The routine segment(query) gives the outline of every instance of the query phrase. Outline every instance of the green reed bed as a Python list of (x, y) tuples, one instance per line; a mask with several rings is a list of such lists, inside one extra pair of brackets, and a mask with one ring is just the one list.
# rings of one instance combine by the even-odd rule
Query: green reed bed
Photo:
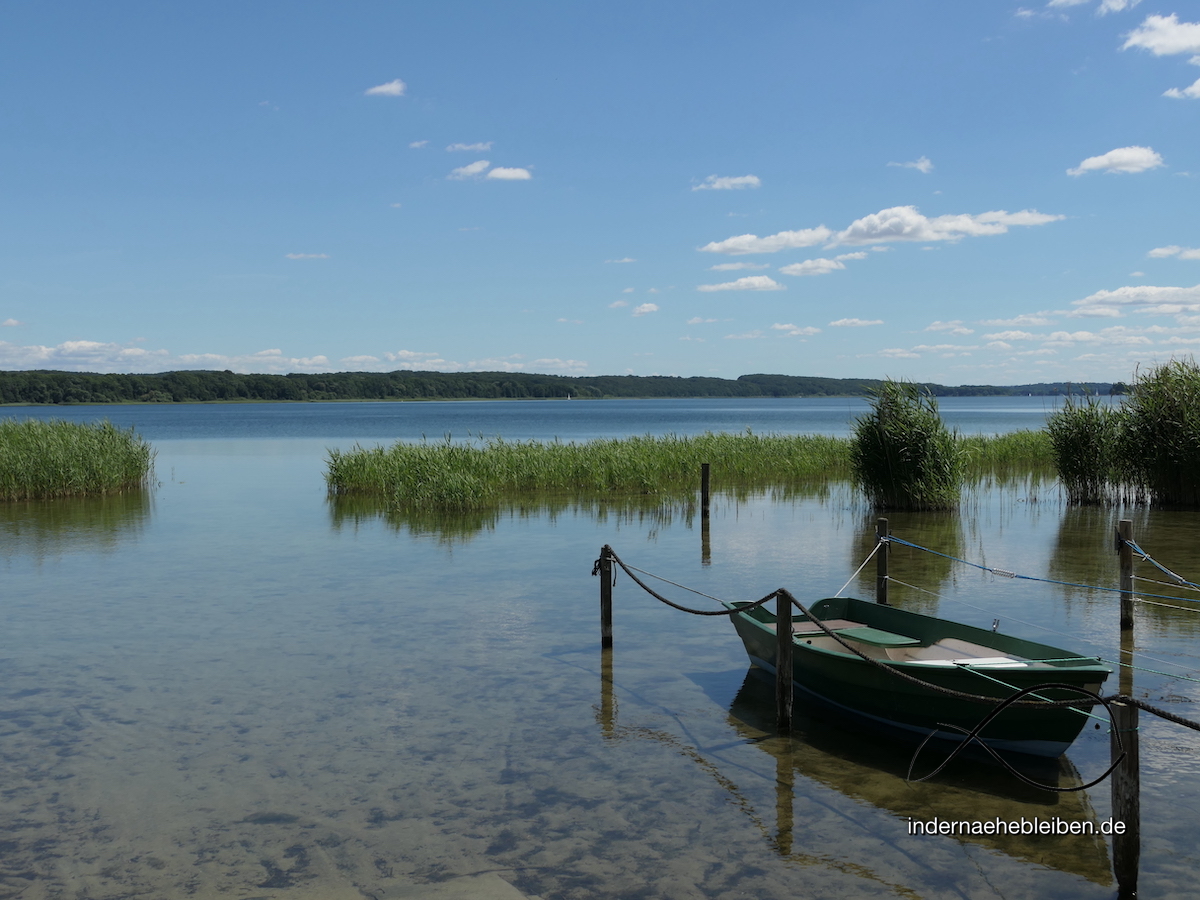
[(665, 494), (689, 492), (697, 489), (701, 462), (710, 463), (715, 484), (770, 484), (828, 475), (844, 477), (847, 473), (846, 440), (816, 435), (793, 436), (709, 433), (695, 437), (651, 436), (574, 443), (490, 440), (476, 443), (398, 443), (389, 448), (358, 448), (348, 452), (330, 450), (326, 479), (333, 495), (367, 494), (404, 504), (433, 504), (466, 508), (532, 492), (567, 492), (586, 495), (621, 493)]
[(1069, 503), (1080, 504), (1098, 504), (1118, 499), (1122, 495), (1121, 486), (1129, 480), (1123, 474), (1125, 415), (1124, 409), (1093, 397), (1078, 399), (1068, 396), (1063, 405), (1048, 418), (1046, 431), (1051, 442), (1055, 466)]
[(917, 510), (951, 509), (957, 504), (965, 474), (965, 461), (957, 435), (948, 429), (940, 416), (936, 399), (913, 383), (887, 380), (871, 400), (871, 411), (856, 421), (851, 440), (851, 466), (854, 478), (869, 501), (877, 508)]
[[(851, 440), (818, 435), (759, 435), (746, 432), (598, 440), (580, 443), (491, 441), (398, 443), (391, 446), (328, 451), (326, 479), (331, 495), (338, 498), (362, 497), (398, 507), (479, 508), (503, 500), (532, 496), (563, 495), (586, 497), (639, 494), (685, 496), (698, 490), (701, 463), (710, 463), (714, 490), (786, 489), (796, 485), (849, 479), (851, 472)], [(1048, 440), (1034, 432), (1020, 432), (1012, 435), (955, 437), (955, 452), (968, 475), (1047, 472), (1050, 461)]]
[(121, 430), (110, 423), (84, 424), (55, 420), (48, 421), (0, 419), (0, 500), (30, 500), (116, 492), (144, 486), (151, 475), (154, 454), (149, 444), (131, 430)]
[(1137, 373), (1122, 414), (1123, 436), (1120, 461), (1124, 470), (1144, 490), (1155, 505), (1192, 508), (1200, 508), (1200, 368), (1194, 360), (1174, 360), (1143, 373)]

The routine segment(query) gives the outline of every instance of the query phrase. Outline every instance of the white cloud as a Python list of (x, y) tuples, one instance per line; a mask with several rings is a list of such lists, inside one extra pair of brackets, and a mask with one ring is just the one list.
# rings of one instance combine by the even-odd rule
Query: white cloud
[(632, 313), (633, 317), (639, 317), (659, 311), (659, 305), (647, 302), (635, 307)]
[(1035, 314), (1023, 314), (1007, 319), (995, 319), (981, 320), (979, 324), (986, 326), (994, 327), (1028, 325), (1037, 326), (1043, 326), (1049, 324), (1051, 320), (1043, 313)]
[(613, 259), (605, 260), (605, 264), (627, 264), (636, 262), (636, 259), (628, 257), (617, 259)]
[(447, 178), (451, 180), (467, 180), (479, 177), (490, 165), (490, 161), (486, 160), (480, 160), (465, 166), (453, 169)]
[(391, 209), (392, 208), (402, 208), (402, 204), (398, 202), (390, 204)]
[(811, 326), (799, 327), (790, 323), (777, 323), (770, 326), (772, 330), (776, 330), (784, 332), (784, 336), (811, 336), (820, 333), (821, 329)]
[(1106, 15), (1110, 13), (1123, 11), (1131, 9), (1139, 4), (1142, 0), (1102, 0), (1097, 10), (1097, 15)]
[(1200, 248), (1186, 248), (1174, 245), (1153, 249), (1146, 254), (1152, 258), (1163, 258), (1175, 256), (1180, 259), (1189, 260), (1200, 260)]
[(522, 168), (516, 168), (496, 167), (487, 173), (487, 178), (494, 180), (529, 180), (533, 177), (528, 169)]
[(738, 334), (727, 334), (724, 339), (735, 340), (742, 340), (762, 338), (764, 336), (762, 330), (754, 330), (754, 331)]
[(957, 335), (966, 335), (974, 333), (973, 329), (966, 328), (961, 320), (954, 320), (947, 322), (943, 322), (939, 320), (932, 323), (924, 329), (925, 331), (940, 332), (946, 332)]
[(920, 358), (919, 354), (911, 351), (900, 348), (888, 348), (879, 351), (877, 355), (886, 358), (911, 358), (913, 359)]
[(285, 254), (285, 258), (293, 260), (322, 259), (326, 259), (330, 258), (328, 254), (320, 253), (315, 254), (309, 253), (290, 253)]
[(1162, 156), (1149, 147), (1129, 146), (1115, 149), (1099, 156), (1090, 157), (1082, 161), (1078, 167), (1066, 170), (1068, 175), (1077, 176), (1093, 171), (1105, 171), (1111, 173), (1138, 173), (1163, 166)]
[(811, 276), (827, 274), (833, 271), (846, 269), (845, 264), (835, 259), (817, 258), (784, 266), (779, 270), (782, 274), (794, 276)]
[(622, 293), (633, 293), (635, 292), (635, 288), (631, 287), (627, 287), (622, 289)]
[(480, 371), (501, 371), (508, 372), (525, 370), (525, 364), (512, 361), (524, 358), (519, 354), (514, 354), (505, 357), (478, 359), (470, 361), (467, 366), (468, 369)]
[(1200, 79), (1197, 79), (1193, 84), (1186, 88), (1181, 89), (1177, 88), (1171, 88), (1164, 92), (1163, 96), (1178, 99), (1200, 99)]
[(715, 318), (708, 318), (694, 317), (687, 320), (686, 324), (690, 325), (714, 323), (719, 320)]
[(709, 271), (726, 271), (749, 270), (759, 270), (769, 268), (769, 264), (756, 264), (745, 262), (740, 262), (736, 263), (729, 263), (719, 264), (709, 267)]
[(406, 85), (400, 78), (395, 80), (369, 88), (363, 93), (367, 96), (392, 96), (396, 97), (403, 96), (406, 91)]
[(13, 318), (9, 318), (0, 323), (0, 327), (14, 327), (22, 325), (23, 323)]
[(832, 232), (823, 225), (816, 228), (781, 232), (761, 238), (756, 235), (748, 234), (731, 237), (723, 241), (709, 243), (700, 248), (700, 252), (708, 252), (738, 255), (757, 253), (771, 253), (787, 249), (805, 248), (826, 242), (832, 236)]
[(1048, 8), (1067, 8), (1072, 7), (1090, 2), (1090, 0), (1051, 0), (1047, 5)]
[(627, 301), (621, 300), (617, 300), (607, 306), (610, 308), (623, 308), (629, 305)]
[(926, 175), (934, 169), (933, 163), (926, 156), (922, 156), (916, 160), (909, 162), (890, 162), (886, 164), (889, 166), (915, 169)]
[(837, 235), (835, 243), (855, 245), (902, 241), (956, 241), (967, 236), (981, 236), (1005, 234), (1010, 226), (1033, 226), (1061, 220), (1065, 216), (1044, 214), (1030, 208), (1012, 214), (1004, 210), (990, 211), (978, 214), (953, 214), (929, 218), (923, 215), (913, 205), (885, 209), (854, 221), (848, 228)]
[(487, 152), (491, 150), (493, 142), (485, 142), (469, 144), (463, 143), (455, 143), (445, 147), (448, 152), (464, 151), (479, 152)]
[(784, 286), (776, 282), (768, 276), (747, 276), (732, 282), (708, 285), (699, 285), (697, 289), (703, 292), (728, 291), (743, 291), (747, 290), (760, 291), (784, 290)]
[(702, 184), (694, 186), (691, 190), (731, 190), (761, 187), (761, 180), (755, 175), (735, 176), (723, 176), (709, 175)]
[(1171, 55), (1183, 53), (1200, 53), (1200, 23), (1181, 23), (1173, 12), (1170, 16), (1149, 15), (1138, 28), (1130, 32), (1122, 49), (1136, 47), (1148, 50), (1156, 56)]
[(428, 140), (421, 140), (417, 141), (409, 142), (408, 147), (412, 149), (416, 149), (423, 148), (429, 145), (430, 141)]
[(1161, 312), (1173, 311), (1194, 311), (1192, 307), (1200, 307), (1200, 284), (1190, 288), (1143, 285), (1122, 287), (1112, 291), (1102, 290), (1072, 303), (1079, 311), (1104, 314), (1101, 310), (1109, 310), (1108, 315), (1119, 314), (1119, 308), (1138, 307), (1153, 308)]
[(830, 327), (863, 327), (883, 324), (883, 320), (867, 320), (856, 318), (842, 318), (828, 323)]
[[(858, 251), (850, 253), (840, 254), (833, 258), (838, 261), (851, 260), (859, 260), (867, 258), (869, 254), (865, 251)], [(883, 249), (889, 249), (887, 248), (873, 247), (874, 250)]]
[(984, 340), (1005, 342), (1016, 341), (1034, 340), (1038, 337), (1030, 332), (1009, 330), (990, 334), (983, 335)]
[(571, 319), (561, 317), (556, 319), (556, 322), (561, 323), (583, 325), (581, 324), (585, 324), (583, 320)]

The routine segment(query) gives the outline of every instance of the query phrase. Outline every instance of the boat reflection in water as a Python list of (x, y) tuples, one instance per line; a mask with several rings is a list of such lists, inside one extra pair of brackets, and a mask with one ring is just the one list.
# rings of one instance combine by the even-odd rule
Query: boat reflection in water
[[(962, 754), (939, 775), (925, 782), (906, 781), (916, 743), (879, 739), (873, 733), (856, 730), (852, 721), (831, 718), (832, 713), (815, 718), (796, 708), (791, 739), (779, 736), (774, 726), (774, 677), (752, 667), (731, 705), (728, 720), (740, 737), (776, 759), (776, 846), (783, 855), (791, 854), (794, 802), (798, 777), (816, 782), (901, 819), (986, 822), (1060, 818), (1069, 822), (1091, 822), (1098, 833), (1100, 824), (1085, 791), (1056, 793), (1028, 786), (982, 755)], [(939, 838), (982, 845), (1017, 859), (1041, 865), (1105, 885), (1113, 883), (1105, 839), (1099, 835), (960, 835)], [(1054, 760), (1025, 758), (1016, 763), (1023, 774), (1040, 783), (1062, 788), (1080, 785), (1084, 781), (1066, 756)], [(931, 756), (914, 777), (931, 770), (945, 758)]]

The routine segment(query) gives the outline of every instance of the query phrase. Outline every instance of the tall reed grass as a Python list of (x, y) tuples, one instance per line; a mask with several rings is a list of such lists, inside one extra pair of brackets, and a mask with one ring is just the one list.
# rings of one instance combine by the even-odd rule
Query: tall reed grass
[(876, 508), (916, 510), (951, 509), (958, 503), (965, 471), (964, 458), (957, 436), (947, 429), (939, 414), (936, 399), (913, 383), (887, 380), (872, 400), (872, 410), (856, 421), (850, 447), (851, 467), (855, 479), (866, 496)]
[(1063, 406), (1048, 417), (1046, 430), (1052, 445), (1055, 465), (1069, 504), (1099, 504), (1116, 500), (1123, 496), (1122, 486), (1129, 483), (1124, 462), (1125, 430), (1126, 414), (1122, 407), (1104, 403), (1094, 396), (1078, 399), (1067, 395)]
[(145, 440), (131, 430), (120, 429), (108, 422), (85, 424), (56, 420), (28, 420), (0, 419), (0, 500), (30, 500), (79, 495), (111, 493), (145, 486), (152, 472), (154, 452)]
[(333, 495), (367, 494), (387, 498), (398, 504), (427, 504), (464, 509), (534, 492), (558, 492), (592, 496), (616, 493), (653, 494), (687, 493), (696, 490), (701, 462), (710, 462), (714, 480), (723, 485), (779, 483), (828, 475), (844, 477), (848, 473), (844, 439), (815, 435), (792, 436), (716, 433), (694, 436), (651, 436), (573, 443), (529, 441), (512, 443), (498, 438), (476, 443), (398, 443), (389, 448), (356, 448), (349, 452), (329, 450), (326, 481)]
[(1200, 508), (1200, 368), (1193, 359), (1170, 361), (1145, 373), (1137, 372), (1124, 408), (1124, 430), (1121, 453), (1123, 465), (1146, 491), (1153, 505), (1175, 507)]

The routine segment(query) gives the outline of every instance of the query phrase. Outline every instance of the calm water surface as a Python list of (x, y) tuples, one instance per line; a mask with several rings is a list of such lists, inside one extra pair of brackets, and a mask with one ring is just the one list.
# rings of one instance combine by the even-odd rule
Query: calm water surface
[[(0, 898), (240, 897), (245, 898), (541, 897), (545, 898), (1114, 897), (1107, 844), (1084, 838), (909, 837), (906, 817), (1105, 819), (1108, 784), (1078, 794), (1039, 793), (982, 764), (965, 764), (931, 783), (905, 784), (910, 751), (802, 714), (793, 740), (772, 736), (770, 690), (754, 678), (729, 622), (677, 614), (618, 579), (614, 656), (601, 658), (592, 562), (605, 542), (629, 561), (718, 597), (754, 599), (781, 585), (810, 600), (837, 592), (870, 549), (875, 515), (843, 484), (792, 496), (717, 496), (706, 562), (695, 508), (639, 503), (534, 505), (463, 517), (404, 518), (328, 502), (321, 477), (326, 446), (483, 432), (513, 439), (728, 430), (842, 432), (858, 409), (843, 401), (742, 403), (659, 401), (119, 407), (18, 410), (14, 413), (133, 421), (158, 447), (157, 488), (145, 495), (0, 508), (5, 591), (0, 604)], [(1118, 511), (1066, 509), (1052, 488), (1027, 486), (971, 494), (958, 515), (892, 515), (896, 535), (991, 566), (1072, 583), (1115, 585), (1111, 533)], [(895, 551), (893, 573), (924, 590), (896, 589), (896, 603), (987, 627), (999, 616), (1006, 631), (1116, 659), (1118, 630), (1113, 594), (993, 577), (930, 555)], [(1200, 821), (1200, 741), (1179, 727), (1142, 720), (1142, 897), (1194, 897), (1195, 827)], [(1162, 672), (1197, 672), (1200, 618), (1179, 603), (1138, 608), (1139, 665)], [(1196, 581), (1197, 515), (1133, 510), (1139, 542), (1164, 563)], [(1043, 399), (960, 402), (960, 430), (1000, 431), (1040, 425)], [(1108, 734), (1087, 730), (1058, 768), (1036, 773), (1065, 785), (1093, 778), (1107, 766)], [(1198, 719), (1194, 682), (1138, 670), (1136, 694)], [(872, 579), (862, 578), (849, 591), (869, 597)]]

